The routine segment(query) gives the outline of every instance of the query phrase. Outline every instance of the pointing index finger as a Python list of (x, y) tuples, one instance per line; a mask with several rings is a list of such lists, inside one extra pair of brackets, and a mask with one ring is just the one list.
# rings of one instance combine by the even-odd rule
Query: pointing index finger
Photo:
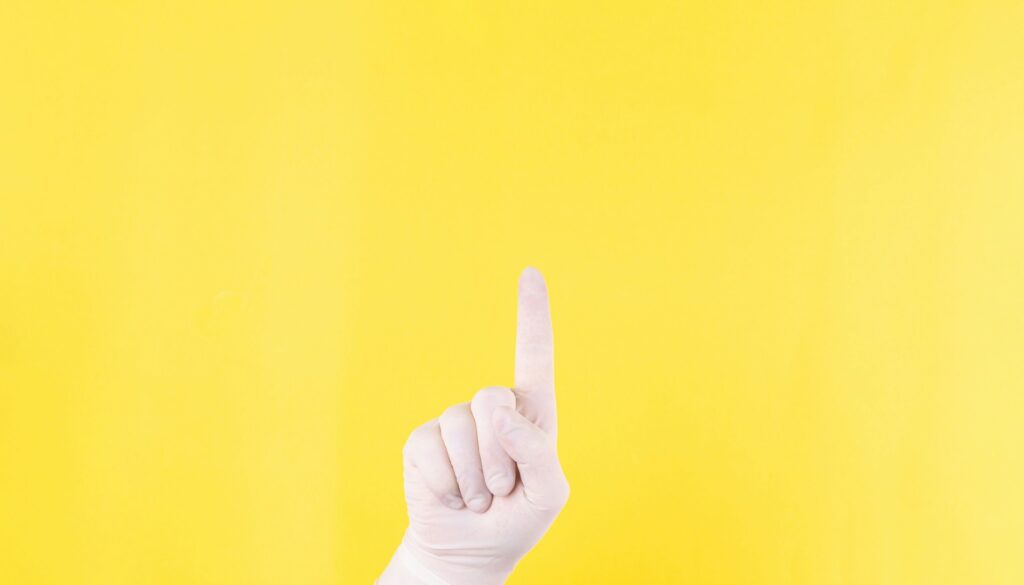
[(523, 272), (519, 281), (514, 390), (519, 412), (550, 434), (556, 433), (556, 415), (554, 385), (553, 337), (547, 288), (544, 278), (536, 268), (528, 267)]

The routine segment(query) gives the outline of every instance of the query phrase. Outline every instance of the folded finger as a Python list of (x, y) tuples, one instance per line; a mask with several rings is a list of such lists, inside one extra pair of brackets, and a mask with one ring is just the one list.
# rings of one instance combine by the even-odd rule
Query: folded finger
[(483, 512), (490, 507), (492, 496), (485, 485), (481, 461), (475, 422), (469, 404), (464, 403), (447, 408), (439, 419), (442, 438), (464, 502), (473, 512)]
[(471, 409), (475, 422), (484, 479), (488, 490), (496, 496), (506, 496), (514, 489), (516, 477), (516, 466), (514, 462), (498, 441), (492, 422), (492, 412), (499, 406), (515, 407), (515, 397), (511, 389), (502, 387), (488, 387), (478, 391), (472, 399)]
[(465, 506), (460, 493), (455, 473), (450, 462), (441, 434), (439, 421), (435, 419), (415, 429), (410, 435), (403, 450), (405, 465), (413, 469), (423, 480), (428, 489), (437, 499), (450, 508), (459, 509)]

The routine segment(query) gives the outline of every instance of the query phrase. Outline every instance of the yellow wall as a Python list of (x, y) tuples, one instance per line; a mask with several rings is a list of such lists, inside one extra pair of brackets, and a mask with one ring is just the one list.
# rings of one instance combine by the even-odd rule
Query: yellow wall
[(0, 14), (0, 584), (369, 584), (386, 562), (404, 527), (399, 451), (408, 430), (483, 385), (511, 383), (516, 275), (525, 264), (539, 265), (551, 286), (559, 365), (561, 451), (574, 495), (562, 517), (512, 583), (887, 584), (1024, 584), (1024, 18), (1022, 2), (850, 2), (335, 2), (278, 4), (3, 2)]

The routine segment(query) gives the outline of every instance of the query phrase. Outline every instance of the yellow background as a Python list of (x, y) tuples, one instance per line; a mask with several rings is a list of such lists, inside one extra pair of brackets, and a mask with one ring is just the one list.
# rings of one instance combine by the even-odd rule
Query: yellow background
[(542, 268), (551, 286), (558, 354), (562, 455), (574, 494), (562, 517), (511, 583), (890, 584), (1017, 585), (1024, 576), (1024, 3), (895, 1), (864, 2), (246, 2), (3, 2), (0, 17), (0, 584), (369, 584), (385, 564), (404, 529), (399, 453), (408, 430), (485, 385), (511, 383), (516, 276), (527, 263)]

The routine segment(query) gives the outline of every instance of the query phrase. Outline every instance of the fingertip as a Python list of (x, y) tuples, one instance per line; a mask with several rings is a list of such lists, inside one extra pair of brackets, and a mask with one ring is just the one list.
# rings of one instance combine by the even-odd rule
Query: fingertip
[(472, 511), (478, 513), (484, 513), (490, 506), (491, 500), (489, 496), (483, 495), (476, 495), (469, 498), (466, 502), (466, 506)]
[(515, 485), (514, 468), (511, 476), (504, 472), (494, 473), (486, 478), (486, 484), (488, 488), (494, 496), (503, 497), (509, 495), (512, 491)]
[(527, 266), (521, 273), (519, 281), (519, 287), (522, 292), (535, 293), (546, 293), (547, 289), (545, 279), (539, 270), (532, 266)]
[(463, 500), (459, 496), (452, 494), (446, 494), (442, 499), (445, 504), (449, 507), (456, 510), (461, 509), (465, 506)]

